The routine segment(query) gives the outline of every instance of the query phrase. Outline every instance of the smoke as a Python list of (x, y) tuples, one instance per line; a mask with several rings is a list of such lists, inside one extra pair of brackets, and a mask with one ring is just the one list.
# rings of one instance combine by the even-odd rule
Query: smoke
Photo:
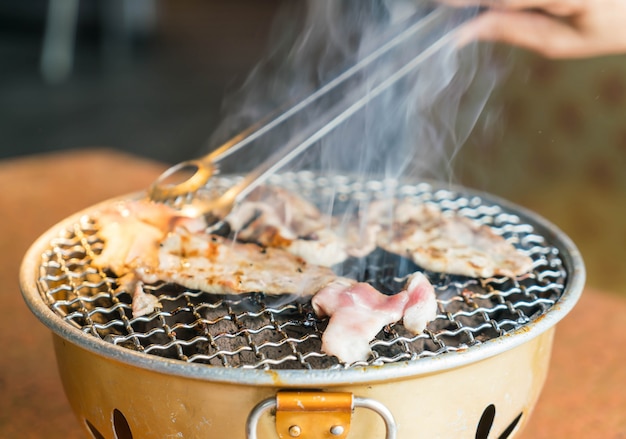
[[(210, 147), (215, 148), (246, 128), (263, 126), (322, 87), (332, 88), (286, 120), (222, 162), (223, 172), (246, 173), (267, 157), (281, 157), (296, 147), (306, 145), (281, 170), (311, 169), (326, 172), (350, 174), (358, 178), (400, 178), (453, 180), (451, 162), (472, 131), (498, 78), (498, 71), (489, 62), (489, 47), (470, 45), (461, 49), (455, 45), (454, 30), (477, 13), (477, 9), (454, 9), (418, 0), (310, 0), (306, 2), (286, 2), (276, 20), (270, 40), (270, 51), (251, 73), (241, 88), (226, 100), (224, 120), (211, 138)], [(342, 74), (347, 78), (332, 86)]]

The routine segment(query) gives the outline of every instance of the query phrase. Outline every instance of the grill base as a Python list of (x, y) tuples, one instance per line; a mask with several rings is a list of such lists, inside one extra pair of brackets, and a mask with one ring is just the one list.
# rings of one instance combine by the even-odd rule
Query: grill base
[[(120, 432), (128, 429), (134, 437), (149, 437), (181, 434), (185, 437), (214, 437), (245, 438), (246, 417), (258, 402), (274, 396), (278, 390), (303, 390), (307, 385), (293, 386), (277, 379), (273, 386), (258, 386), (229, 384), (160, 373), (117, 362), (88, 351), (55, 336), (55, 348), (63, 384), (73, 409), (84, 427), (91, 435), (95, 431), (105, 438), (124, 437)], [(424, 437), (487, 438), (476, 434), (488, 427), (494, 437), (514, 437), (521, 430), (535, 403), (545, 380), (554, 331), (549, 331), (529, 342), (484, 361), (436, 374), (427, 374), (395, 380), (357, 384), (340, 382), (314, 387), (323, 391), (345, 391), (380, 402), (392, 412), (398, 427), (398, 439)], [(352, 420), (351, 435), (358, 438), (375, 439), (385, 437), (385, 426), (379, 417), (368, 410), (356, 409)], [(273, 418), (269, 414), (261, 418), (258, 428), (258, 438), (277, 439)], [(511, 428), (510, 436), (498, 436)], [(363, 370), (364, 378), (368, 378), (368, 370)], [(489, 415), (493, 409), (496, 413), (492, 419)]]

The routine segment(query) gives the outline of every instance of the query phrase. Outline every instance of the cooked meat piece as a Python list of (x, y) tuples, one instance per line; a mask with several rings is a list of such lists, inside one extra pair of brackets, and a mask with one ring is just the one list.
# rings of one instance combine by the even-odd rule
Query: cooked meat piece
[(142, 283), (169, 282), (215, 294), (235, 294), (253, 292), (277, 294), (312, 295), (337, 277), (329, 268), (307, 264), (304, 260), (278, 248), (263, 248), (255, 244), (244, 244), (204, 233), (204, 222), (200, 219), (181, 216), (179, 212), (161, 204), (134, 201), (120, 204), (103, 210), (97, 219), (100, 237), (105, 241), (103, 251), (93, 259), (93, 264), (103, 269), (111, 269), (120, 279), (120, 288), (133, 293), (133, 308), (135, 317), (152, 312), (157, 302), (143, 292)]
[(251, 195), (228, 214), (225, 219), (236, 233), (236, 239), (248, 242), (254, 242), (263, 246), (282, 248), (302, 258), (311, 264), (331, 266), (342, 262), (350, 256), (360, 257), (369, 253), (375, 248), (378, 225), (368, 223), (362, 229), (354, 223), (342, 228), (347, 232), (340, 234), (334, 230), (339, 226), (337, 219), (324, 215), (315, 206), (299, 196), (285, 189), (273, 186), (262, 186), (253, 191)]
[(143, 287), (144, 283), (140, 281), (136, 281), (132, 275), (127, 281), (122, 280), (122, 284), (127, 284), (131, 289), (134, 288), (132, 296), (132, 308), (133, 316), (136, 317), (149, 314), (153, 312), (155, 308), (161, 308), (161, 305), (157, 297), (151, 294), (144, 292)]
[(312, 264), (329, 267), (333, 265), (341, 263), (347, 259), (348, 255), (345, 243), (339, 236), (329, 229), (320, 229), (314, 236), (307, 239), (295, 239), (280, 246), (290, 253), (300, 257), (308, 262)]
[(152, 267), (158, 264), (158, 256), (159, 244), (167, 234), (176, 228), (183, 228), (195, 232), (203, 230), (206, 226), (204, 219), (184, 216), (178, 211), (166, 205), (145, 200), (117, 202), (98, 212), (97, 222), (99, 227), (99, 236), (105, 243), (102, 252), (94, 257), (93, 265), (102, 269), (111, 269), (119, 278), (119, 289), (127, 291), (133, 296), (133, 314), (137, 316), (151, 313), (158, 304), (158, 300), (150, 294), (144, 293), (142, 284), (136, 277), (134, 271), (137, 267), (143, 266)]
[(192, 233), (182, 227), (173, 232), (162, 243), (158, 253), (158, 264), (147, 268), (139, 267), (138, 276), (144, 281), (150, 283), (161, 281), (176, 283), (191, 289), (196, 289), (215, 294), (235, 294), (259, 292), (271, 295), (288, 294), (303, 296), (313, 295), (337, 277), (330, 268), (308, 264), (302, 259), (278, 248), (263, 248), (256, 244), (235, 242), (219, 236), (200, 233)]
[(486, 225), (481, 225), (466, 217), (450, 212), (445, 213), (432, 204), (418, 204), (405, 200), (392, 203), (385, 201), (373, 202), (368, 213), (368, 219), (383, 225), (383, 230), (378, 236), (378, 245), (387, 251), (408, 257), (423, 268), (433, 271), (476, 277), (506, 276), (513, 277), (526, 273), (532, 268), (532, 259), (521, 252)]
[(385, 325), (398, 321), (402, 318), (404, 310), (409, 298), (407, 294), (399, 294), (392, 296), (383, 295), (367, 283), (359, 283), (343, 279), (339, 279), (318, 292), (312, 299), (313, 308), (319, 317), (329, 316), (330, 320), (322, 336), (322, 349), (325, 353), (338, 357), (342, 362), (349, 363), (367, 360), (371, 352), (369, 343)]
[(194, 232), (204, 230), (206, 226), (205, 221), (200, 217), (188, 217), (183, 215), (178, 211), (166, 205), (145, 200), (133, 200), (116, 203), (105, 208), (98, 212), (97, 222), (99, 227), (99, 235), (106, 243), (102, 251), (93, 261), (96, 266), (109, 268), (118, 275), (122, 275), (128, 266), (132, 265), (134, 260), (141, 259), (142, 263), (154, 263), (157, 249), (160, 242), (167, 234), (179, 226)]
[(264, 246), (276, 247), (282, 246), (300, 237), (307, 237), (320, 230), (326, 229), (330, 223), (330, 219), (323, 216), (316, 206), (304, 199), (285, 189), (274, 186), (261, 186), (256, 189), (241, 203), (233, 208), (225, 219), (237, 233), (237, 239), (256, 242)]

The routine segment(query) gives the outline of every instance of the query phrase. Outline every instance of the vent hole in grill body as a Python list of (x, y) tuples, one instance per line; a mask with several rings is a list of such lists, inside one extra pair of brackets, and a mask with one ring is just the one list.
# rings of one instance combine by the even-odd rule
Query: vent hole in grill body
[(499, 439), (508, 439), (515, 430), (519, 423), (523, 415), (523, 412), (516, 417), (513, 421), (498, 438)]
[[(490, 404), (485, 409), (479, 421), (475, 437), (477, 439), (488, 439), (495, 419), (496, 412), (496, 408), (494, 404)], [(523, 415), (523, 411), (514, 419), (498, 438), (499, 439), (508, 439), (515, 430), (519, 423)]]
[(113, 427), (116, 439), (134, 439), (129, 425), (124, 415), (118, 409), (114, 409), (113, 414)]
[(494, 404), (489, 404), (484, 411), (478, 424), (475, 439), (487, 439), (491, 430), (495, 417), (496, 409)]
[(85, 423), (89, 431), (94, 439), (106, 439), (90, 421), (85, 419)]

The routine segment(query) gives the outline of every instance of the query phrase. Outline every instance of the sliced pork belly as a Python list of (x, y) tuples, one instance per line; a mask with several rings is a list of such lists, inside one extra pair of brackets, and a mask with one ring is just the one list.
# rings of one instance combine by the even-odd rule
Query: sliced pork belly
[(415, 334), (421, 333), (429, 321), (434, 320), (437, 314), (437, 305), (434, 289), (426, 277), (419, 272), (410, 276), (405, 290), (391, 296), (384, 295), (368, 284), (344, 279), (339, 279), (331, 283), (312, 298), (312, 304), (315, 312), (319, 317), (330, 316), (329, 323), (322, 336), (322, 351), (335, 356), (345, 363), (352, 363), (358, 361), (366, 361), (370, 354), (370, 342), (385, 326), (402, 320), (405, 327)]
[(419, 204), (409, 201), (397, 201), (393, 204), (387, 201), (372, 203), (368, 213), (369, 219), (384, 224), (382, 232), (378, 236), (378, 245), (385, 250), (408, 257), (423, 268), (433, 271), (476, 277), (506, 276), (513, 277), (526, 273), (532, 268), (532, 259), (522, 253), (487, 226), (479, 224), (468, 218), (450, 213), (443, 213), (438, 207), (428, 204)]
[(361, 257), (371, 252), (376, 247), (376, 234), (379, 228), (377, 224), (365, 224), (364, 229), (352, 225), (346, 226), (347, 233), (338, 234), (334, 229), (338, 228), (338, 220), (322, 214), (316, 206), (299, 196), (285, 189), (274, 186), (262, 186), (253, 191), (248, 198), (237, 206), (224, 218), (235, 232), (237, 240), (257, 243), (263, 246), (282, 248), (304, 259), (311, 264), (330, 266), (343, 262), (350, 256)]
[(408, 300), (403, 315), (403, 326), (416, 335), (424, 331), (428, 323), (436, 318), (437, 314), (438, 308), (434, 287), (422, 273), (416, 272), (409, 277), (405, 291), (408, 296)]
[(318, 316), (322, 317), (326, 316), (330, 317), (327, 327), (322, 336), (322, 349), (325, 353), (338, 357), (342, 362), (349, 363), (367, 360), (371, 352), (369, 343), (384, 326), (399, 321), (402, 317), (409, 297), (405, 294), (400, 294), (392, 296), (383, 295), (367, 283), (359, 283), (340, 279), (318, 292), (312, 299), (313, 308)]

